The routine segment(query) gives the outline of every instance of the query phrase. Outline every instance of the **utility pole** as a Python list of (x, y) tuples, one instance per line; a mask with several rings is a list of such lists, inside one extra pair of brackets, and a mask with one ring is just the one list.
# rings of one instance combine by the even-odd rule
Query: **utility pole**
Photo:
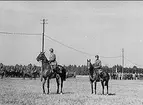
[(43, 27), (42, 40), (42, 52), (44, 52), (44, 40), (45, 28), (45, 19), (41, 20), (43, 21), (42, 25), (43, 23)]
[(122, 78), (123, 80), (124, 68), (124, 48), (122, 48)]
[[(45, 30), (45, 26), (46, 22), (45, 24), (46, 20), (44, 18), (42, 21), (43, 26), (42, 39), (42, 52), (44, 52), (44, 40)], [(42, 60), (41, 73), (41, 80), (42, 82), (42, 78), (43, 68), (43, 62)]]

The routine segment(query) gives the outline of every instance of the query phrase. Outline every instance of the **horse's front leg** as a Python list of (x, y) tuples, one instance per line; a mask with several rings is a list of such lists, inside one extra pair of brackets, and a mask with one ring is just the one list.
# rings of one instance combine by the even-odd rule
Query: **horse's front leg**
[(47, 93), (48, 95), (50, 91), (49, 90), (50, 82), (50, 78), (47, 78), (47, 87), (48, 91)]
[(45, 93), (45, 85), (46, 79), (44, 78), (42, 82), (43, 92), (44, 95)]
[(108, 81), (106, 81), (107, 91), (107, 96), (108, 94)]
[(94, 81), (90, 80), (91, 88), (91, 94), (93, 94), (93, 82)]
[(94, 86), (95, 92), (96, 95), (96, 81), (94, 82), (95, 88)]
[(59, 94), (59, 90), (60, 80), (59, 76), (56, 76), (57, 88), (57, 94)]
[(43, 78), (43, 74), (41, 70), (40, 75), (40, 79), (42, 83)]
[(60, 93), (62, 94), (63, 93), (62, 88), (63, 90), (63, 79), (61, 77), (61, 89)]
[(104, 81), (101, 81), (102, 89), (102, 94), (104, 94)]

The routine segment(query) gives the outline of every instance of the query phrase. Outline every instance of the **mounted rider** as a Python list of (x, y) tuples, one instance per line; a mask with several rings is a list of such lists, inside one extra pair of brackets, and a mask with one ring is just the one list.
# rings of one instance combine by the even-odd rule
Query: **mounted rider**
[(53, 48), (51, 48), (49, 49), (50, 53), (49, 60), (51, 67), (52, 72), (56, 71), (57, 63), (56, 58), (56, 54), (55, 56)]
[(102, 80), (101, 76), (100, 76), (102, 71), (101, 70), (102, 67), (101, 60), (99, 60), (99, 55), (96, 55), (95, 57), (96, 59), (94, 65), (95, 70), (97, 71), (97, 75), (99, 79), (100, 82)]

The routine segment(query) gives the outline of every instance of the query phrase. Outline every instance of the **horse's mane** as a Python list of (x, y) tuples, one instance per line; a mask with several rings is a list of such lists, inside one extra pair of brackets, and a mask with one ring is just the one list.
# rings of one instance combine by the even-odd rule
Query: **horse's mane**
[(92, 63), (90, 62), (89, 74), (91, 77), (92, 78), (93, 78), (92, 75), (93, 77), (94, 71), (94, 67)]
[(48, 59), (46, 58), (44, 61), (44, 63), (49, 63)]
[(63, 66), (61, 65), (56, 65), (59, 67), (63, 68)]
[(93, 64), (90, 62), (90, 70), (93, 70), (94, 68)]
[(44, 55), (44, 63), (49, 63), (49, 61), (45, 55), (46, 54), (42, 54)]

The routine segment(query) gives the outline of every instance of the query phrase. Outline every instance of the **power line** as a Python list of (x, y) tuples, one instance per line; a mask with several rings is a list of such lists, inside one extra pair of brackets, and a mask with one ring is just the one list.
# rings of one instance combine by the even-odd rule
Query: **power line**
[[(43, 35), (52, 40), (53, 40), (53, 41), (58, 43), (68, 48), (76, 51), (83, 54), (90, 56), (94, 56), (96, 55), (92, 54), (82, 51), (76, 49), (72, 47), (62, 43), (63, 42), (60, 42), (54, 39), (47, 35)], [(33, 33), (17, 33), (13, 32), (15, 33), (11, 32), (0, 32), (0, 34), (9, 35), (29, 35), (33, 36), (31, 35), (36, 36), (40, 36), (43, 34)], [(99, 56), (102, 58), (119, 58), (122, 56), (117, 56), (111, 57)]]
[(143, 65), (138, 65), (138, 64), (133, 62), (125, 57), (124, 56), (125, 59), (134, 65), (141, 67), (143, 67)]
[(99, 57), (106, 58), (120, 58), (122, 56), (118, 56), (110, 57), (101, 56)]
[(89, 53), (78, 50), (70, 46), (64, 44), (50, 37), (46, 35), (45, 34), (46, 37), (54, 41), (55, 42), (56, 42), (66, 47), (76, 51), (81, 53), (84, 54), (91, 56), (95, 56), (91, 54), (89, 54)]
[(9, 35), (36, 35), (40, 36), (42, 34), (34, 33), (18, 33), (6, 32), (0, 32), (0, 34)]
[[(58, 43), (66, 47), (81, 53), (84, 54), (91, 56), (95, 56), (95, 55), (85, 52), (78, 50), (70, 46), (63, 44), (63, 43), (56, 40), (47, 35), (45, 35), (45, 36), (53, 41)], [(122, 56), (109, 57), (101, 56), (99, 57), (106, 58), (118, 58)]]

